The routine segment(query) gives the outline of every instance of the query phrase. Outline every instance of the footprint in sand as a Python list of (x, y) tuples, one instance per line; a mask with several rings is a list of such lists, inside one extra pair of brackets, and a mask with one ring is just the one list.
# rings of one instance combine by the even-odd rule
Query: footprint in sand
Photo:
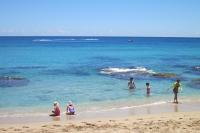
[(92, 126), (97, 126), (95, 124), (89, 123), (86, 122), (85, 125)]
[(55, 127), (61, 127), (61, 125), (52, 125)]
[(43, 125), (42, 127), (47, 127), (47, 125)]
[(115, 122), (115, 120), (108, 120), (111, 122)]
[(7, 130), (3, 128), (1, 129), (0, 130), (3, 131), (7, 131)]
[(188, 127), (192, 127), (192, 125), (187, 125)]
[(14, 131), (21, 131), (21, 129), (14, 129)]
[(102, 121), (97, 121), (100, 122)]
[(21, 128), (30, 128), (28, 126), (24, 126)]
[(63, 128), (62, 131), (65, 132), (69, 132), (69, 129), (67, 129)]

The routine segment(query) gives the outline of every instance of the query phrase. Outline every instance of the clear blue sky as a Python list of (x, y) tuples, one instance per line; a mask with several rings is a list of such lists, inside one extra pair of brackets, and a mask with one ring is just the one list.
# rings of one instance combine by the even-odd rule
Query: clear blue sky
[(72, 35), (81, 35), (86, 36), (90, 35), (92, 36), (96, 35), (105, 36), (179, 36), (200, 37), (200, 0), (0, 0), (0, 35)]

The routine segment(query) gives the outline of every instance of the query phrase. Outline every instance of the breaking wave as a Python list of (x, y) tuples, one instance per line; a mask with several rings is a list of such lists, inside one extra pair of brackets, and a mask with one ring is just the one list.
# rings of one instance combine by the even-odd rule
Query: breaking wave
[(200, 66), (196, 66), (195, 69), (195, 70), (200, 71)]
[(152, 70), (148, 69), (144, 67), (140, 67), (130, 68), (122, 68), (108, 67), (110, 68), (105, 68), (101, 69), (100, 73), (103, 74), (109, 74), (107, 75), (117, 74), (130, 73), (134, 73), (149, 74), (153, 74), (157, 73)]

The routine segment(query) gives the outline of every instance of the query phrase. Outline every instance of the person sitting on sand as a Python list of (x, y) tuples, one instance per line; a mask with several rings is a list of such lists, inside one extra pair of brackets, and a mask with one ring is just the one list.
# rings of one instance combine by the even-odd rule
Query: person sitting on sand
[(178, 97), (177, 96), (180, 89), (181, 91), (181, 84), (179, 79), (177, 79), (177, 80), (173, 85), (174, 101), (174, 103), (178, 103)]
[(150, 93), (150, 83), (147, 82), (146, 85), (147, 89), (146, 87), (146, 92), (149, 97)]
[(58, 102), (54, 102), (53, 106), (54, 104), (54, 110), (51, 112), (54, 113), (49, 115), (51, 116), (60, 116), (60, 112), (59, 103)]
[(132, 77), (131, 77), (128, 83), (129, 90), (130, 89), (135, 89), (135, 87), (136, 89), (135, 84)]
[(73, 105), (72, 101), (69, 101), (67, 106), (66, 113), (68, 115), (74, 115), (75, 113), (75, 109)]

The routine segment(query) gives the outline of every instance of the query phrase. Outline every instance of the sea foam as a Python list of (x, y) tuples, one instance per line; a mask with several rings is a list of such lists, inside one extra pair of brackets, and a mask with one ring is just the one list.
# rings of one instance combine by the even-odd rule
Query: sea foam
[(110, 68), (105, 68), (101, 69), (100, 73), (105, 74), (111, 75), (112, 74), (127, 73), (139, 73), (150, 74), (154, 74), (157, 73), (152, 70), (150, 70), (144, 67), (140, 67), (130, 68), (122, 68), (112, 67), (108, 67)]

